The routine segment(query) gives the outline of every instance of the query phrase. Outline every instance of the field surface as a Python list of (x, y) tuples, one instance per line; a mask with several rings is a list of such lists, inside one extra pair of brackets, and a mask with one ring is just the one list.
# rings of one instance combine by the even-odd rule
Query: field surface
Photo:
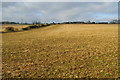
[(2, 45), (3, 49), (2, 53), (3, 65), (2, 64), (3, 70), (3, 77), (14, 77), (31, 78), (29, 77), (36, 78), (80, 78), (84, 77), (97, 78), (114, 78), (118, 77), (118, 61), (117, 57), (118, 39), (118, 25), (114, 24), (62, 24), (60, 25), (54, 25), (47, 27), (25, 31), (19, 32), (3, 33), (2, 37), (3, 37)]

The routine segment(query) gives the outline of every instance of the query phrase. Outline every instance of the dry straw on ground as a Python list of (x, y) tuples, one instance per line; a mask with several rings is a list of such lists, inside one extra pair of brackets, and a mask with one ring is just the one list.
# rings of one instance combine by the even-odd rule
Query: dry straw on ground
[(118, 77), (118, 62), (117, 55), (118, 41), (117, 43), (118, 37), (118, 28), (116, 24), (112, 25), (113, 24), (65, 24), (63, 25), (55, 25), (47, 27), (20, 32), (6, 33), (2, 35), (3, 37), (3, 43), (2, 41), (3, 49), (3, 77), (12, 77), (31, 78), (29, 77), (36, 78), (79, 78), (84, 77), (105, 78), (113, 78)]

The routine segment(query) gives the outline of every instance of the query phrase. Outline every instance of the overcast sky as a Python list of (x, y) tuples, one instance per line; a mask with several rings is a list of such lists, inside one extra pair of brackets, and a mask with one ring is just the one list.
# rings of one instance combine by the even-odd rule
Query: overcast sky
[(5, 21), (25, 22), (31, 22), (35, 21), (46, 22), (56, 22), (73, 21), (89, 21), (87, 20), (94, 21), (110, 21), (116, 19), (118, 19), (118, 3), (116, 2), (3, 2), (2, 5), (2, 20)]

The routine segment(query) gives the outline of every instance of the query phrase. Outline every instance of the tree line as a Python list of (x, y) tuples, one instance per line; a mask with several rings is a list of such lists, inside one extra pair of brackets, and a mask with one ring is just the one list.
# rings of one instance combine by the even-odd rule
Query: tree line
[[(86, 22), (82, 21), (78, 21), (68, 22), (70, 21), (66, 22), (56, 23), (54, 22), (48, 24), (51, 24), (119, 24), (120, 22), (120, 20), (113, 20), (109, 22), (100, 22), (88, 21)], [(37, 21), (35, 22), (30, 23), (24, 22), (26, 23), (15, 22), (3, 21), (1, 22), (0, 23), (1, 24), (43, 24), (43, 23)], [(44, 23), (47, 24), (49, 23)]]

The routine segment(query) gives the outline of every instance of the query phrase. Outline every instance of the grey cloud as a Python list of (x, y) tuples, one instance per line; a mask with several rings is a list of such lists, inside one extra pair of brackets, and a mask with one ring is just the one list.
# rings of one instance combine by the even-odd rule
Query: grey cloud
[[(117, 9), (118, 4), (114, 2), (14, 2), (16, 3), (10, 2), (4, 2), (2, 5), (2, 11), (3, 15), (2, 18), (3, 20), (16, 21), (22, 21), (22, 20), (26, 22), (40, 21), (45, 22), (60, 21), (58, 22), (62, 21), (66, 21), (83, 20), (99, 20), (93, 16), (98, 14), (114, 14), (112, 15), (116, 14), (117, 16)], [(104, 19), (106, 20), (108, 20), (109, 19)], [(99, 19), (102, 20), (103, 20), (103, 19)]]

